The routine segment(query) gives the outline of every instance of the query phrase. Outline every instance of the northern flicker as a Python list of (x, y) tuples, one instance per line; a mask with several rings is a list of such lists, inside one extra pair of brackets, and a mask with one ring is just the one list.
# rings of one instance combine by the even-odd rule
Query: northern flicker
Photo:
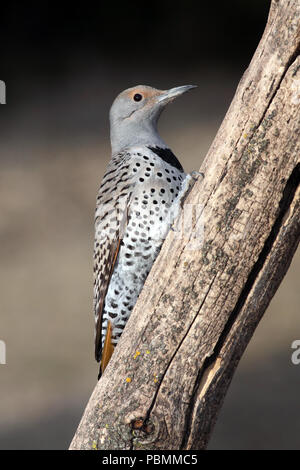
[(179, 200), (186, 188), (188, 178), (177, 158), (159, 136), (157, 129), (158, 118), (165, 106), (178, 96), (193, 88), (193, 85), (181, 86), (164, 91), (141, 85), (125, 90), (117, 96), (110, 110), (110, 125), (112, 156), (98, 192), (95, 216), (94, 273), (94, 309), (96, 326), (95, 347), (96, 361), (101, 361), (99, 378), (103, 372), (119, 339), (157, 255), (178, 211)]

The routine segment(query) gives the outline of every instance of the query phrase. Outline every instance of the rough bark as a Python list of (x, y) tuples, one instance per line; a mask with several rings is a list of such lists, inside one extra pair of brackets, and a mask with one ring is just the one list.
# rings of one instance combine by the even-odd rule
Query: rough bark
[[(206, 447), (220, 408), (238, 362), (256, 327), (287, 270), (299, 241), (300, 231), (299, 148), (300, 86), (299, 29), (300, 9), (299, 0), (273, 0), (266, 28), (255, 54), (237, 89), (235, 96), (201, 169), (205, 174), (204, 182), (197, 181), (187, 199), (185, 206), (195, 205), (197, 209), (192, 220), (194, 229), (179, 237), (176, 231), (170, 232), (155, 263), (119, 343), (104, 375), (95, 388), (71, 445), (71, 449), (201, 449)], [(202, 244), (194, 237), (198, 227), (204, 227)]]

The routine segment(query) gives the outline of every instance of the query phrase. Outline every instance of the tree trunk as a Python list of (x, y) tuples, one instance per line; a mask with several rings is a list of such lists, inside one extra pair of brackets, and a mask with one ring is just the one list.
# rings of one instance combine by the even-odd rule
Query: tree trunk
[(255, 54), (237, 89), (235, 96), (201, 169), (205, 175), (205, 180), (196, 182), (187, 199), (180, 220), (184, 230), (170, 232), (154, 265), (119, 343), (103, 376), (96, 386), (71, 445), (72, 449), (202, 449), (206, 447), (220, 408), (236, 367), (258, 323), (287, 271), (300, 238), (299, 141), (300, 91), (299, 25), (300, 13), (299, 0), (272, 0), (266, 29)]

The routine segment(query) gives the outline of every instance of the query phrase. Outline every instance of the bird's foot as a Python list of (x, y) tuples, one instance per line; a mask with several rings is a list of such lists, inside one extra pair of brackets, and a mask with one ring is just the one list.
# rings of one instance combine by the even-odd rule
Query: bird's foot
[(189, 174), (196, 182), (200, 176), (203, 180), (204, 178), (204, 173), (196, 171), (195, 169), (194, 171), (193, 171)]
[(179, 199), (181, 208), (183, 207), (184, 202), (189, 194), (196, 181), (201, 177), (202, 181), (204, 178), (204, 174), (200, 172), (196, 171), (192, 171), (191, 173), (187, 174), (187, 175), (184, 181), (180, 192), (178, 198)]
[[(184, 180), (180, 191), (175, 201), (174, 200), (173, 208), (174, 220), (176, 219), (183, 207), (183, 205), (192, 188), (199, 177), (204, 178), (204, 174), (200, 172), (196, 171), (192, 171), (191, 173), (187, 174), (185, 179)], [(171, 227), (170, 227), (172, 231), (176, 231), (173, 224)]]

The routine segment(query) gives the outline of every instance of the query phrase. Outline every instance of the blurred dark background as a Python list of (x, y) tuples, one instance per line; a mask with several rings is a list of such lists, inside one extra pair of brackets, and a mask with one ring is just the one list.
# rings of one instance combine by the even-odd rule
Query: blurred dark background
[[(0, 449), (42, 449), (67, 448), (95, 383), (97, 371), (93, 358), (92, 270), (93, 218), (96, 191), (110, 156), (108, 114), (111, 102), (120, 91), (137, 83), (163, 88), (190, 83), (198, 84), (198, 89), (174, 103), (161, 118), (160, 131), (188, 171), (199, 167), (227, 110), (239, 81), (249, 63), (263, 32), (269, 9), (269, 0), (230, 0), (202, 4), (194, 1), (141, 2), (68, 4), (48, 2), (34, 4), (12, 2), (1, 5), (0, 28), (1, 63), (0, 77), (7, 85), (7, 104), (0, 106), (0, 267), (0, 338), (7, 344), (7, 365), (0, 365)], [(299, 287), (300, 261), (298, 253), (287, 275), (246, 351), (235, 376), (217, 424), (210, 448), (254, 449), (277, 448), (300, 448), (300, 414), (298, 402), (300, 383), (300, 368), (291, 363), (291, 342), (299, 337)]]
[[(181, 80), (195, 79), (200, 83), (218, 79), (217, 71), (224, 69), (226, 73), (238, 78), (248, 65), (264, 28), (269, 8), (269, 0), (235, 0), (211, 2), (198, 2), (189, 0), (183, 1), (122, 2), (117, 5), (112, 2), (89, 2), (74, 4), (61, 3), (56, 6), (51, 2), (40, 2), (31, 7), (26, 3), (8, 2), (1, 5), (0, 28), (1, 62), (1, 79), (7, 83), (7, 100), (9, 104), (3, 118), (1, 114), (1, 131), (8, 119), (25, 104), (29, 103), (48, 108), (48, 116), (55, 112), (56, 129), (63, 137), (77, 130), (77, 124), (85, 131), (89, 129), (93, 132), (104, 126), (96, 118), (97, 109), (104, 104), (107, 108), (117, 92), (136, 83), (153, 83), (158, 86), (169, 86)], [(70, 119), (69, 101), (75, 98), (71, 105), (76, 115)], [(214, 102), (205, 110), (209, 115), (214, 113)]]
[(118, 5), (112, 2), (88, 2), (72, 5), (61, 2), (58, 7), (52, 2), (40, 2), (33, 6), (12, 1), (3, 5), (1, 9), (0, 34), (2, 48), (1, 57), (3, 72), (23, 77), (35, 73), (44, 74), (48, 77), (59, 77), (80, 63), (81, 60), (98, 62), (99, 57), (110, 62), (118, 61), (118, 68), (123, 62), (127, 65), (148, 64), (148, 60), (178, 67), (178, 63), (186, 62), (190, 65), (200, 65), (202, 61), (220, 61), (245, 67), (252, 56), (265, 25), (269, 7), (269, 0), (230, 0), (226, 2), (220, 1), (201, 3), (189, 0), (184, 2), (154, 0), (150, 2), (123, 2)]

